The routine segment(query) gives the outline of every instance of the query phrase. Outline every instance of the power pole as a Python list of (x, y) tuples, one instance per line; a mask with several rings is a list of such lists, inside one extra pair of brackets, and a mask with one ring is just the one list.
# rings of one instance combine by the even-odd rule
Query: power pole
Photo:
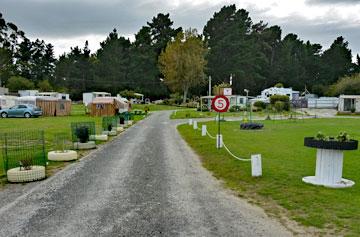
[(211, 76), (209, 76), (209, 88), (208, 95), (211, 96)]

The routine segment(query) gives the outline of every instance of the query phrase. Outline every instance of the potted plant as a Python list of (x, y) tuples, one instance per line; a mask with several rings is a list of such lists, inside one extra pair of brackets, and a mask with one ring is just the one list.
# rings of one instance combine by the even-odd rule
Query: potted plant
[(310, 176), (302, 178), (304, 182), (316, 185), (322, 185), (327, 187), (338, 188), (350, 187), (355, 184), (353, 181), (342, 178), (343, 159), (343, 151), (348, 150), (356, 150), (358, 147), (358, 141), (349, 138), (351, 137), (345, 132), (341, 132), (336, 136), (325, 136), (322, 132), (318, 132), (318, 134), (314, 137), (304, 137), (304, 144), (306, 147), (317, 148), (317, 152), (316, 167), (315, 176)]
[(55, 161), (67, 161), (76, 160), (77, 158), (77, 152), (69, 149), (70, 147), (67, 134), (65, 133), (59, 133), (54, 135), (54, 150), (48, 152), (48, 160)]
[(78, 138), (81, 144), (82, 143), (87, 143), (89, 140), (89, 129), (87, 127), (83, 126), (82, 127), (78, 127), (76, 130), (76, 135)]
[(329, 136), (325, 136), (322, 132), (318, 132), (318, 134), (314, 137), (305, 137), (304, 140), (304, 145), (308, 147), (316, 148), (320, 149), (341, 150), (356, 150), (358, 147), (358, 142), (359, 141), (350, 139), (350, 137), (346, 132), (342, 132), (340, 133), (335, 137)]

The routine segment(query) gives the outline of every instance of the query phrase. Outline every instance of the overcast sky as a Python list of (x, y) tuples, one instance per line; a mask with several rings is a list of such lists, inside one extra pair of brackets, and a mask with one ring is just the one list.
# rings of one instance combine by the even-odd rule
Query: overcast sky
[(354, 57), (360, 50), (360, 0), (235, 0), (231, 1), (225, 0), (174, 0), (170, 1), (162, 0), (0, 0), (0, 10), (3, 14), (5, 19), (14, 23), (24, 31), (29, 38), (33, 39), (40, 38), (54, 45), (56, 55), (69, 51), (71, 47), (84, 45), (85, 40), (89, 40), (90, 48), (95, 51), (99, 46), (99, 42), (104, 40), (110, 31), (115, 27), (121, 35), (134, 39), (134, 34), (154, 16), (158, 13), (169, 13), (176, 26), (197, 28), (201, 32), (206, 23), (223, 5), (236, 4), (238, 8), (244, 8), (249, 11), (254, 23), (262, 20), (270, 25), (280, 25), (283, 30), (283, 37), (288, 33), (297, 33), (302, 40), (309, 40), (313, 43), (321, 43), (326, 50), (336, 37), (342, 35), (348, 41)]

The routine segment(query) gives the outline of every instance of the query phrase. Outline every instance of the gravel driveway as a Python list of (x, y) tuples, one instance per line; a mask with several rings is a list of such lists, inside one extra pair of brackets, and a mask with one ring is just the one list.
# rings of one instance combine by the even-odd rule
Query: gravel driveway
[[(11, 202), (0, 203), (0, 236), (139, 236), (292, 236), (289, 232), (275, 220), (268, 218), (260, 208), (253, 206), (231, 194), (201, 166), (199, 159), (181, 138), (176, 130), (176, 122), (168, 120), (170, 112), (158, 112), (130, 128), (118, 137), (79, 162), (70, 165), (65, 169), (48, 179), (25, 188), (23, 193), (18, 192)], [(11, 191), (11, 185), (0, 193), (1, 196)]]

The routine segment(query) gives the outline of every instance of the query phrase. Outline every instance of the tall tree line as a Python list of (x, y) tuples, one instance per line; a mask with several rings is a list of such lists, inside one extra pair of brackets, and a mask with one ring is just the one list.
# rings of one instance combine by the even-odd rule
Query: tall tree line
[(44, 81), (53, 79), (55, 66), (55, 59), (52, 44), (46, 44), (43, 40), (37, 39), (34, 41), (29, 40), (21, 30), (14, 24), (5, 20), (0, 12), (0, 79), (1, 85), (6, 85), (11, 78), (12, 77), (21, 77), (29, 80), (35, 85), (40, 84)]
[[(83, 47), (72, 47), (69, 53), (65, 53), (55, 60), (52, 45), (40, 40), (31, 41), (12, 23), (6, 22), (0, 14), (0, 77), (2, 84), (6, 84), (12, 76), (20, 76), (28, 79), (35, 85), (42, 85), (44, 81), (48, 80), (54, 89), (69, 92), (74, 99), (81, 99), (81, 94), (86, 91), (104, 90), (114, 94), (126, 89), (137, 91), (152, 99), (168, 97), (170, 93), (167, 84), (163, 82), (164, 75), (159, 71), (159, 57), (169, 44), (175, 41), (178, 34), (183, 32), (182, 28), (175, 28), (169, 14), (160, 13), (148, 22), (135, 34), (135, 41), (131, 42), (122, 36), (114, 29), (100, 45), (99, 49), (95, 52), (90, 52), (87, 41)], [(278, 83), (302, 91), (305, 87), (310, 91), (322, 95), (327, 93), (329, 86), (337, 82), (339, 78), (360, 72), (360, 57), (357, 55), (357, 62), (352, 63), (352, 54), (347, 41), (340, 36), (334, 40), (330, 48), (323, 50), (322, 45), (302, 40), (295, 34), (282, 35), (281, 26), (271, 26), (263, 22), (253, 22), (248, 12), (244, 9), (237, 9), (235, 4), (223, 7), (210, 18), (204, 27), (202, 35), (198, 37), (208, 49), (205, 57), (207, 62), (206, 75), (212, 77), (213, 85), (228, 82), (231, 74), (233, 78), (233, 89), (235, 93), (242, 94), (245, 89), (249, 89), (251, 94), (256, 95), (263, 89)], [(194, 83), (195, 87), (189, 88), (190, 96), (197, 96), (206, 92), (207, 86), (200, 83)]]

